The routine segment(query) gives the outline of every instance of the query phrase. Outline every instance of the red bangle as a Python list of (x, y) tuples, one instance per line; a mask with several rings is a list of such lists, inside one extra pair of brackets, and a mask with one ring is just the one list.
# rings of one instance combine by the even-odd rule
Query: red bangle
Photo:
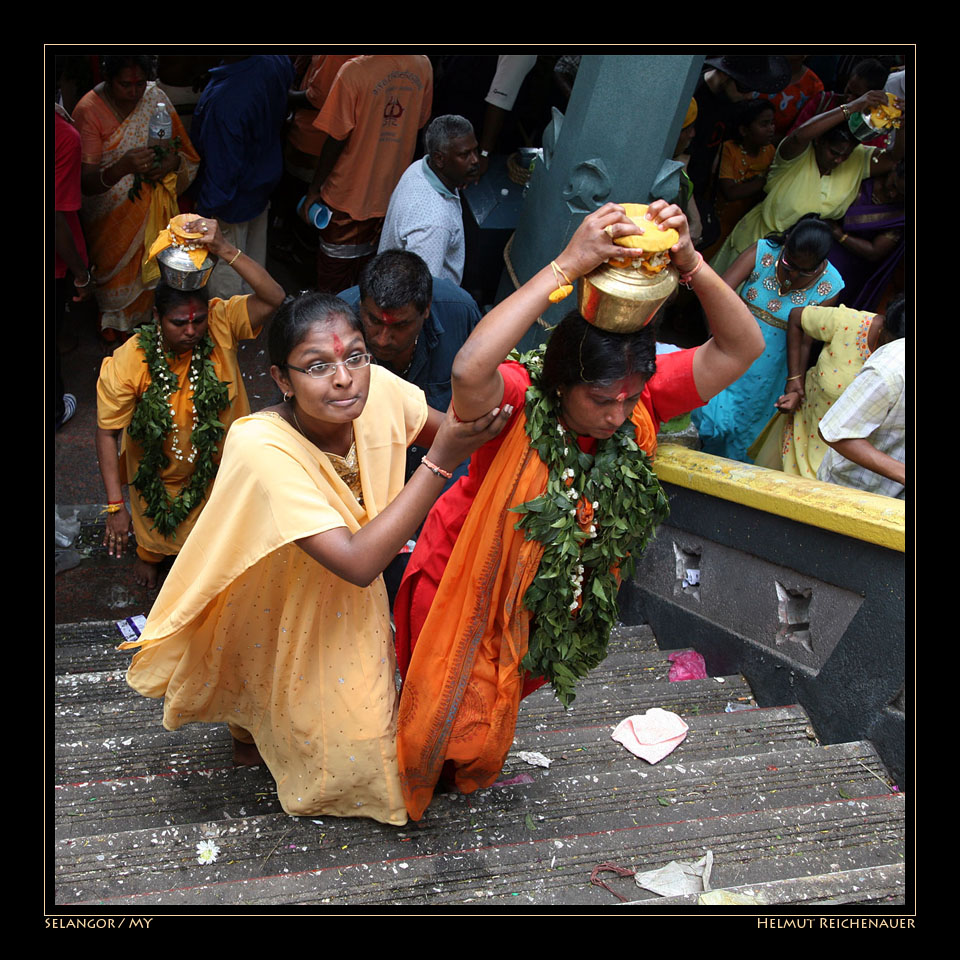
[(421, 459), (422, 464), (434, 473), (436, 476), (447, 479), (452, 479), (452, 473), (444, 470), (432, 462), (424, 455)]

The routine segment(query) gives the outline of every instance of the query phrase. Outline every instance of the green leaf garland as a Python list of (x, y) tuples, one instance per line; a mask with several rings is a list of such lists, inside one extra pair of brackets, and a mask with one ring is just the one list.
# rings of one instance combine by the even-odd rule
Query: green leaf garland
[[(528, 651), (522, 666), (533, 674), (547, 677), (564, 707), (573, 702), (575, 683), (606, 658), (610, 629), (618, 620), (617, 596), (619, 587), (617, 569), (625, 579), (633, 575), (635, 555), (643, 550), (669, 512), (668, 503), (646, 455), (636, 443), (634, 424), (628, 419), (611, 438), (598, 441), (594, 456), (580, 451), (575, 434), (560, 423), (560, 399), (541, 390), (540, 382), (545, 344), (533, 351), (512, 358), (525, 365), (533, 381), (525, 396), (526, 431), (532, 445), (550, 472), (544, 494), (512, 509), (523, 516), (514, 527), (545, 546), (537, 574), (524, 596), (524, 605), (532, 614)], [(593, 525), (578, 522), (577, 503), (592, 506)]]
[[(229, 381), (220, 381), (209, 357), (215, 347), (209, 333), (194, 347), (188, 377), (193, 388), (194, 428), (189, 438), (194, 452), (185, 457), (196, 464), (189, 481), (175, 498), (170, 496), (160, 474), (170, 464), (164, 448), (166, 438), (175, 425), (169, 399), (180, 387), (177, 375), (171, 370), (162, 346), (162, 338), (157, 323), (138, 328), (138, 344), (144, 352), (152, 381), (138, 403), (128, 429), (129, 436), (140, 444), (142, 453), (138, 471), (131, 482), (146, 502), (145, 515), (153, 521), (153, 527), (163, 536), (175, 539), (177, 528), (204, 498), (208, 487), (219, 467), (214, 458), (226, 429), (218, 414), (229, 405)], [(176, 438), (173, 450), (180, 460), (184, 457)]]

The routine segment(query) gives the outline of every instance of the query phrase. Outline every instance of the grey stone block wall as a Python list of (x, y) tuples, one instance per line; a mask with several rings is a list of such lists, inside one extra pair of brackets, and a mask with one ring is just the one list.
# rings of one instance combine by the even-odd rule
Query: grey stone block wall
[(744, 673), (761, 705), (802, 704), (810, 715), (819, 736), (828, 743), (871, 738), (899, 783), (905, 773), (905, 574), (903, 553), (666, 483), (672, 514), (639, 562), (636, 579), (621, 592), (621, 614), (626, 622), (649, 622), (662, 649), (692, 646), (704, 655), (712, 674)]

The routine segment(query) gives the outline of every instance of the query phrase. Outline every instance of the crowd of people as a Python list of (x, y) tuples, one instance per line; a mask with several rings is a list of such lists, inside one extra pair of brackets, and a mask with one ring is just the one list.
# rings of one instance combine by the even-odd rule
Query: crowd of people
[[(455, 57), (376, 56), (230, 56), (204, 63), (206, 84), (156, 83), (156, 57), (103, 56), (71, 102), (55, 99), (57, 329), (68, 302), (96, 298), (100, 334), (108, 345), (97, 385), (96, 448), (106, 495), (104, 546), (119, 559), (135, 536), (134, 578), (157, 595), (127, 676), (136, 691), (163, 699), (165, 727), (198, 721), (228, 723), (236, 763), (268, 765), (285, 811), (300, 815), (368, 816), (391, 825), (422, 817), (441, 781), (468, 792), (495, 782), (510, 747), (520, 700), (547, 682), (566, 704), (581, 677), (604, 657), (621, 577), (665, 515), (665, 500), (651, 467), (662, 423), (691, 412), (707, 452), (892, 496), (904, 496), (904, 345), (908, 309), (902, 296), (905, 100), (896, 64), (863, 57), (822, 81), (801, 56), (708, 57), (674, 153), (686, 169), (680, 197), (652, 201), (640, 223), (612, 202), (585, 216), (557, 257), (485, 314), (461, 284), (467, 259), (460, 191), (484, 175), (514, 111), (527, 118), (519, 92), (548, 59), (564, 102), (577, 78), (578, 58), (490, 57), (486, 103), (438, 115), (434, 104), (450, 98)], [(664, 229), (677, 231), (669, 255), (708, 331), (701, 345), (661, 354), (657, 321), (631, 333), (607, 333), (571, 310), (539, 351), (510, 353), (548, 306), (602, 263), (638, 259), (643, 250), (616, 242)], [(277, 402), (252, 413), (238, 365), (237, 347), (265, 329)], [(267, 251), (289, 255), (306, 235), (316, 247), (312, 289), (290, 297), (267, 270)], [(181, 288), (156, 253), (175, 222), (196, 264), (215, 265), (204, 286)], [(895, 128), (864, 127), (863, 117), (888, 104), (899, 114)], [(60, 380), (57, 357), (57, 429), (76, 409)], [(154, 118), (166, 111), (173, 123), (158, 142)], [(190, 71), (166, 63), (167, 78), (185, 80)]]

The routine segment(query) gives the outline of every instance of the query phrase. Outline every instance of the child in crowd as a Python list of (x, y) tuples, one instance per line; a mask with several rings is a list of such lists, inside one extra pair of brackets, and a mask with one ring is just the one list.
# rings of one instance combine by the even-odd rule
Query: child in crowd
[(720, 227), (720, 235), (716, 242), (704, 255), (708, 260), (723, 244), (743, 215), (763, 199), (763, 192), (776, 149), (773, 143), (773, 105), (767, 100), (744, 100), (737, 104), (735, 115), (736, 138), (724, 141), (720, 159), (720, 172), (718, 177), (716, 209)]
[(742, 217), (763, 198), (767, 174), (775, 156), (774, 135), (774, 110), (770, 101), (759, 99), (743, 101), (736, 105), (735, 120), (736, 137), (724, 142), (721, 155), (715, 208), (721, 227), (721, 234), (713, 247), (704, 254), (708, 259), (721, 245)]

